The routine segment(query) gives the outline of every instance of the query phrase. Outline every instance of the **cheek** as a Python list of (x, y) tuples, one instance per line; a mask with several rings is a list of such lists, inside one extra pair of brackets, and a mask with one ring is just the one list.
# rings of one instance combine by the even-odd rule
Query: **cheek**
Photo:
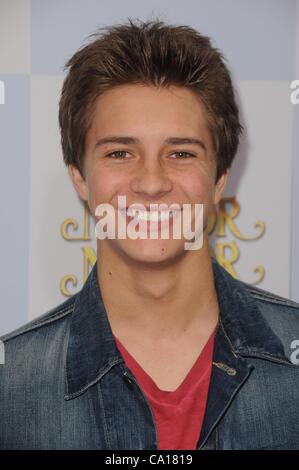
[(209, 203), (209, 201), (213, 195), (213, 187), (211, 179), (205, 175), (198, 175), (198, 174), (185, 180), (185, 187), (187, 192), (189, 196), (192, 201), (197, 201), (203, 203)]
[(113, 197), (120, 187), (121, 178), (119, 174), (109, 172), (104, 169), (96, 169), (98, 170), (91, 171), (88, 180), (89, 198), (91, 207), (94, 209), (99, 204), (105, 202), (110, 202)]

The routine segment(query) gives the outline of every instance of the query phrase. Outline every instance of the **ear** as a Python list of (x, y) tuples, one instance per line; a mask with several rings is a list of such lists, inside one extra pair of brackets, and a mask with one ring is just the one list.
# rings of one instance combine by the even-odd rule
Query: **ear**
[(221, 176), (218, 180), (215, 186), (214, 199), (214, 203), (216, 206), (219, 202), (225, 189), (229, 174), (229, 169), (227, 169)]
[(68, 171), (72, 181), (74, 188), (78, 194), (80, 198), (84, 201), (88, 201), (88, 190), (86, 182), (84, 178), (78, 168), (72, 165), (68, 165)]

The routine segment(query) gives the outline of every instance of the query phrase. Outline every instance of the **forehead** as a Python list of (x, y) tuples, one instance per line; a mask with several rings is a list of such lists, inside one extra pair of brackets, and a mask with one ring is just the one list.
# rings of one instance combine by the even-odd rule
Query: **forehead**
[(208, 125), (205, 108), (195, 91), (182, 87), (172, 86), (165, 88), (139, 84), (128, 84), (114, 87), (106, 91), (96, 99), (91, 127), (91, 134), (104, 135), (111, 132), (122, 133), (146, 133), (146, 135), (162, 133), (195, 134), (202, 134), (207, 132)]

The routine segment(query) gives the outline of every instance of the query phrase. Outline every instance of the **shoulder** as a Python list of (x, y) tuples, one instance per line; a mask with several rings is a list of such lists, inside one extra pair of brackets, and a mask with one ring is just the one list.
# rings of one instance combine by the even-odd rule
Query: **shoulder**
[(29, 334), (36, 332), (48, 334), (46, 333), (51, 329), (58, 329), (65, 320), (69, 321), (74, 308), (75, 301), (77, 296), (77, 293), (67, 300), (36, 318), (16, 329), (0, 337), (1, 341), (6, 344), (14, 340), (20, 339)]
[[(67, 350), (70, 326), (76, 295), (17, 329), (1, 337), (4, 353), (0, 367), (0, 402), (6, 402), (8, 407), (13, 403), (14, 414), (12, 420), (17, 419), (16, 414), (21, 413), (22, 404), (29, 397), (36, 401), (46, 391), (45, 399), (48, 399), (48, 393), (63, 387), (64, 375), (64, 363)], [(6, 412), (5, 407), (0, 412), (0, 421)]]
[(39, 380), (43, 378), (51, 381), (54, 376), (59, 377), (62, 362), (66, 354), (72, 314), (74, 307), (76, 295), (70, 298), (61, 304), (53, 308), (42, 315), (0, 338), (3, 343), (4, 356), (2, 364), (0, 367), (0, 401), (4, 396), (9, 399), (9, 391), (15, 387), (17, 391), (20, 385), (34, 388)]
[(273, 305), (281, 306), (285, 307), (289, 307), (298, 311), (299, 311), (299, 303), (285, 297), (280, 296), (274, 293), (243, 282), (242, 283), (246, 289), (256, 300)]
[(250, 304), (255, 303), (263, 315), (272, 318), (278, 317), (281, 318), (298, 323), (299, 319), (299, 303), (270, 291), (262, 289), (253, 285), (247, 283), (239, 279), (234, 277), (222, 266), (218, 263), (216, 259), (212, 258), (214, 272), (216, 276), (216, 282), (219, 274), (221, 275), (220, 279), (226, 280), (225, 284), (228, 289), (236, 294), (242, 301), (246, 308), (246, 303)]
[(296, 302), (288, 298), (281, 296), (269, 291), (238, 281), (247, 292), (250, 297), (255, 301), (261, 313), (275, 333), (284, 341), (288, 343), (293, 339), (299, 339), (299, 303)]

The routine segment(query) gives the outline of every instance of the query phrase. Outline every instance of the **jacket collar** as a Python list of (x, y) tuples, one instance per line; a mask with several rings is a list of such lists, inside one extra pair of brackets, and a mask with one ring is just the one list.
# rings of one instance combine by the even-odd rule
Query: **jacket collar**
[[(97, 276), (97, 263), (96, 263), (82, 289), (76, 296), (70, 327), (66, 359), (65, 400), (74, 398), (82, 393), (99, 380), (116, 364), (125, 363), (116, 345), (101, 294)], [(281, 342), (270, 327), (260, 311), (256, 301), (246, 288), (244, 284), (234, 278), (212, 258), (215, 285), (220, 309), (220, 324), (222, 332), (228, 343), (232, 356), (251, 356), (291, 363), (285, 355)], [(215, 350), (217, 347), (217, 334), (215, 340)]]
[(284, 348), (280, 340), (271, 328), (260, 310), (258, 303), (244, 283), (234, 278), (212, 258), (215, 285), (220, 309), (220, 322), (234, 353), (238, 355), (272, 359), (286, 362), (291, 365), (290, 359), (285, 355)]
[(99, 380), (115, 365), (121, 363), (125, 363), (116, 345), (101, 294), (97, 276), (97, 264), (96, 262), (81, 291), (77, 294), (71, 321), (66, 358), (66, 368), (65, 399), (69, 399), (74, 398), (82, 393)]

